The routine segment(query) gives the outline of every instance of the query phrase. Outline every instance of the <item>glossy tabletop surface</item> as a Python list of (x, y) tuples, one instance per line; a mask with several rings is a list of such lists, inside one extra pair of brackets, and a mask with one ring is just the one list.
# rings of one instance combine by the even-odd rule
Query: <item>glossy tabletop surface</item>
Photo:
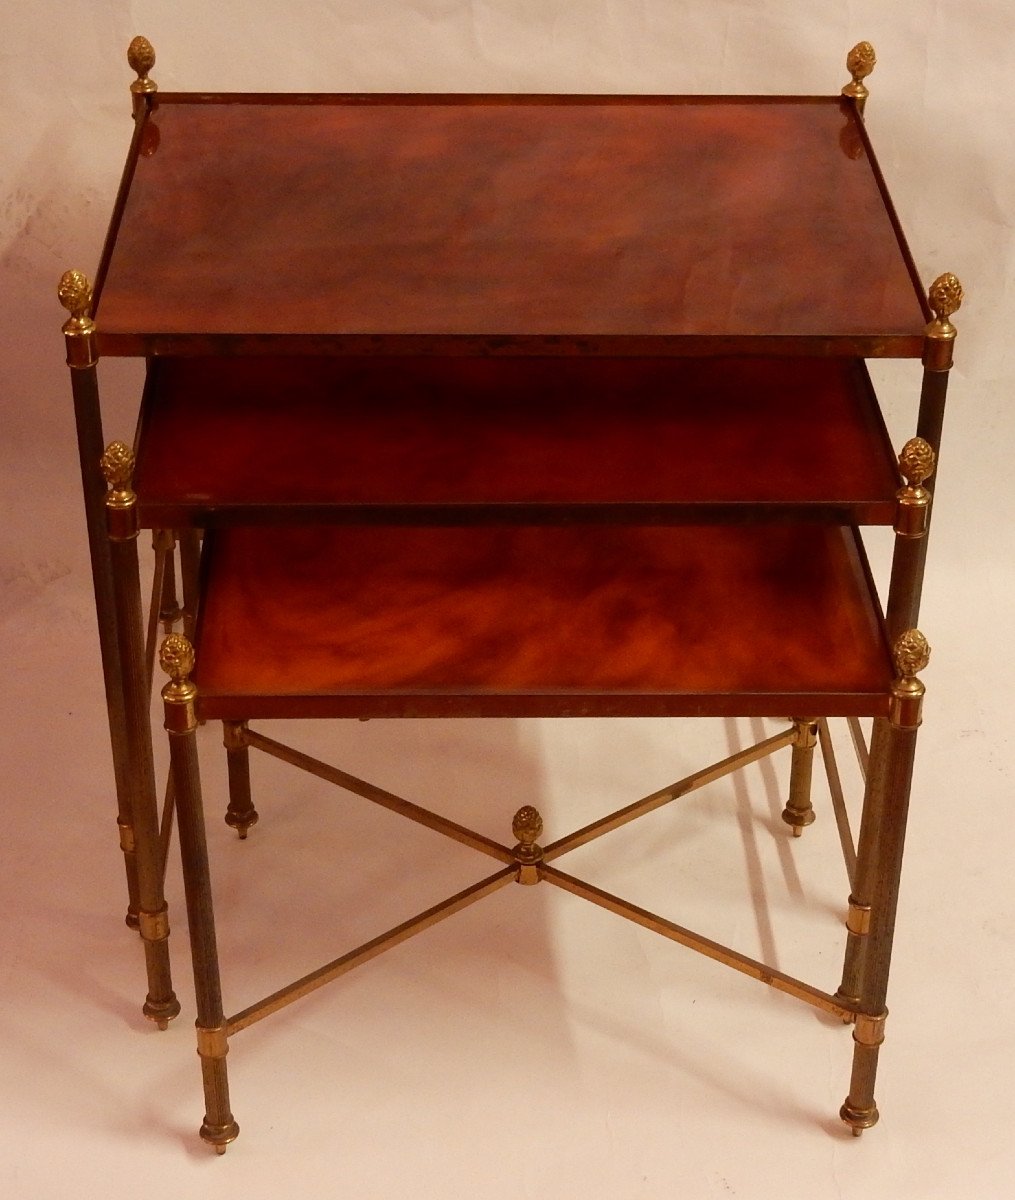
[(918, 355), (926, 317), (910, 260), (852, 102), (836, 98), (607, 97), (215, 96), (159, 95), (135, 144), (136, 160), (101, 271), (96, 316), (102, 353), (280, 352), (280, 343), (302, 352), (647, 353), (818, 353)]
[(194, 677), (207, 717), (707, 715), (884, 714), (893, 673), (865, 564), (853, 530), (829, 525), (691, 526), (672, 528), (580, 525), (568, 527), (487, 526), (470, 528), (315, 527), (220, 530), (210, 535)]
[(261, 521), (467, 521), (594, 519), (615, 521), (732, 520), (779, 516), (890, 524), (897, 515), (898, 471), (864, 365), (851, 359), (584, 358), (344, 357), (158, 358), (150, 375), (134, 480), (145, 526), (168, 527)]

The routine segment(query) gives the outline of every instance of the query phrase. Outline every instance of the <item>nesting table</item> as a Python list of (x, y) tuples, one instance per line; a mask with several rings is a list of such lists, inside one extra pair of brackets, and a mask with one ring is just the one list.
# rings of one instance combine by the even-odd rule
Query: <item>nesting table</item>
[[(237, 1134), (224, 1069), (229, 1040), (242, 1029), (504, 885), (548, 882), (839, 1017), (854, 1028), (853, 1074), (841, 1116), (856, 1135), (879, 1119), (874, 1095), (927, 644), (916, 627), (960, 284), (944, 274), (924, 293), (862, 121), (873, 51), (862, 42), (848, 58), (852, 82), (832, 97), (181, 94), (156, 90), (150, 44), (134, 39), (134, 134), (94, 288), (75, 270), (61, 280), (112, 744), (130, 923), (139, 929), (147, 957), (146, 1014), (162, 1027), (180, 1010), (171, 981), (163, 876), (174, 812), (178, 813), (196, 981), (206, 1112), (201, 1135), (220, 1152)], [(475, 885), (231, 1017), (222, 1005), (196, 749), (198, 720), (223, 721), (231, 791), (226, 818), (244, 838), (256, 820), (248, 751), (264, 751), (469, 846), (497, 866)], [(249, 723), (265, 719), (555, 716), (786, 717), (785, 728), (759, 744), (544, 844), (540, 813), (526, 803), (503, 845), (269, 737)], [(820, 743), (849, 876), (842, 978), (817, 988), (570, 875), (554, 863), (566, 853), (763, 756), (791, 752), (785, 835), (801, 835), (815, 818), (809, 784)], [(148, 370), (134, 442), (104, 445), (96, 368), (104, 355), (144, 357)], [(895, 454), (865, 364), (880, 357), (916, 359), (921, 381), (915, 436)], [(867, 780), (857, 839), (849, 828), (828, 722), (843, 718)], [(172, 768), (164, 805), (158, 804), (149, 706), (160, 626)], [(862, 528), (891, 526), (896, 540), (884, 612), (865, 555)], [(154, 578), (148, 612), (139, 587), (138, 532), (153, 530)]]

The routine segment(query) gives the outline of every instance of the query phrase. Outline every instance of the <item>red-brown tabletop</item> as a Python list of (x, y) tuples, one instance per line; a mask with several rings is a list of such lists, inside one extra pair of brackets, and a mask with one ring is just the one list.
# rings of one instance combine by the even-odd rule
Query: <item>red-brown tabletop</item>
[(867, 374), (855, 359), (711, 358), (274, 357), (157, 358), (150, 373), (134, 480), (144, 525), (161, 528), (251, 522), (368, 521), (461, 522), (578, 520), (691, 522), (788, 517), (886, 524), (896, 520), (899, 473)]
[(893, 672), (863, 554), (853, 530), (826, 524), (657, 528), (580, 525), (568, 527), (379, 528), (317, 527), (219, 530), (210, 535), (194, 677), (208, 718), (482, 716), (885, 714)]
[(851, 103), (837, 98), (214, 96), (159, 95), (137, 146), (100, 275), (96, 316), (103, 354), (230, 352), (709, 353), (919, 355), (928, 312), (863, 129)]

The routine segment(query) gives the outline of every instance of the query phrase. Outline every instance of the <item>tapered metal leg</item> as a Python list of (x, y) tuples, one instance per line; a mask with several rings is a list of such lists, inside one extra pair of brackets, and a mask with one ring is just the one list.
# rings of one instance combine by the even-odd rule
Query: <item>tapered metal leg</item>
[(924, 687), (914, 676), (928, 664), (929, 649), (923, 636), (914, 628), (919, 612), (932, 502), (930, 485), (935, 477), (956, 331), (950, 319), (962, 304), (963, 290), (957, 278), (949, 273), (939, 276), (929, 288), (928, 301), (935, 318), (927, 326), (923, 357), (924, 373), (917, 436), (905, 444), (898, 463), (906, 485), (897, 494), (896, 542), (885, 621), (899, 675), (894, 685), (890, 718), (874, 724), (853, 894), (850, 898), (846, 955), (839, 996), (859, 1003), (865, 1013), (856, 1019), (854, 1061), (850, 1090), (840, 1114), (857, 1136), (878, 1121), (874, 1084), (887, 1011), (885, 1006), (917, 729), (920, 722)]
[(153, 549), (166, 551), (162, 590), (159, 607), (159, 617), (165, 633), (171, 632), (173, 627), (184, 615), (178, 596), (176, 580), (176, 539), (173, 530), (153, 530)]
[(887, 1015), (886, 1002), (915, 749), (924, 689), (915, 676), (926, 664), (930, 654), (923, 636), (913, 629), (900, 636), (894, 647), (899, 676), (894, 685), (890, 717), (875, 721), (859, 849), (857, 877), (851, 904), (851, 922), (841, 996), (854, 989), (861, 1012), (855, 1023), (853, 1068), (849, 1093), (839, 1114), (857, 1136), (879, 1120), (874, 1091), (878, 1061)]
[(932, 498), (930, 490), (924, 484), (935, 472), (936, 456), (933, 448), (924, 438), (914, 437), (907, 442), (899, 456), (899, 469), (907, 484), (897, 494), (898, 506), (895, 528), (896, 538), (886, 612), (886, 625), (889, 637), (893, 640), (907, 630), (914, 627), (918, 621)]
[(162, 690), (175, 788), (181, 853), (195, 985), (198, 1053), (201, 1060), (206, 1112), (199, 1135), (222, 1154), (240, 1131), (230, 1109), (226, 1058), (228, 1046), (222, 998), (195, 733), (197, 725), (194, 708), (196, 689), (188, 679), (193, 666), (193, 650), (185, 637), (173, 633), (161, 644), (160, 661), (172, 680)]
[(113, 764), (119, 842), (124, 858), (128, 897), (126, 924), (138, 928), (139, 898), (133, 820), (130, 804), (130, 787), (124, 727), (124, 711), (109, 542), (106, 530), (104, 482), (96, 467), (104, 448), (99, 397), (94, 323), (89, 316), (91, 293), (89, 283), (81, 272), (69, 271), (60, 279), (59, 300), (72, 315), (63, 328), (71, 377), (74, 411), (98, 631)]
[[(899, 456), (899, 470), (907, 485), (897, 492), (898, 507), (895, 528), (896, 537), (886, 616), (886, 629), (891, 640), (904, 638), (919, 613), (923, 560), (932, 501), (931, 493), (924, 485), (935, 469), (936, 458), (932, 445), (917, 436), (907, 442)], [(871, 900), (876, 880), (883, 799), (873, 787), (876, 778), (868, 767), (868, 772), (854, 889), (849, 901), (847, 945), (840, 996), (848, 1002), (859, 1002), (864, 957), (868, 943), (871, 914)], [(872, 761), (876, 743), (883, 757), (886, 735), (876, 725), (871, 750)]]
[(224, 744), (226, 748), (229, 791), (229, 801), (225, 819), (226, 824), (235, 829), (240, 839), (245, 839), (250, 828), (258, 822), (259, 816), (252, 802), (251, 793), (249, 759), (249, 749), (246, 737), (247, 723), (227, 721), (223, 723)]
[[(847, 932), (842, 979), (836, 994), (845, 1004), (856, 1004), (860, 1002), (861, 978), (870, 922), (870, 905), (857, 898), (870, 895), (870, 888), (864, 886), (858, 874), (856, 890), (849, 897), (846, 924)], [(858, 855), (858, 866), (861, 861)]]
[(122, 442), (109, 446), (100, 463), (110, 489), (106, 501), (118, 643), (124, 702), (124, 728), (138, 876), (139, 928), (144, 943), (149, 991), (142, 1011), (163, 1030), (181, 1008), (172, 987), (168, 946), (169, 922), (163, 887), (163, 875), (150, 720), (148, 680), (138, 565), (136, 497), (130, 487), (134, 456)]
[(887, 723), (883, 720), (876, 720), (873, 725), (858, 843), (857, 858), (853, 886), (848, 902), (846, 945), (842, 978), (837, 994), (845, 1003), (860, 1004), (864, 960), (869, 941), (872, 903), (879, 866), (879, 851), (884, 813), (884, 761), (888, 746)]
[(811, 800), (811, 791), (814, 751), (818, 740), (818, 723), (813, 719), (794, 718), (794, 724), (796, 736), (793, 744), (788, 802), (782, 813), (782, 820), (791, 827), (794, 837), (799, 837), (805, 828), (814, 822), (815, 816)]
[(185, 529), (178, 532), (178, 541), (180, 552), (180, 568), (183, 602), (184, 634), (193, 641), (196, 622), (199, 591), (200, 543), (200, 532), (195, 529)]

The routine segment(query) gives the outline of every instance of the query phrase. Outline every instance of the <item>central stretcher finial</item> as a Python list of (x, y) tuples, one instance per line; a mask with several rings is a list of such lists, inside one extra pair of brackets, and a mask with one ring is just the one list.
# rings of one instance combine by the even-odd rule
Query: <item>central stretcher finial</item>
[(519, 865), (518, 882), (528, 885), (538, 883), (540, 878), (538, 864), (542, 860), (543, 848), (536, 843), (543, 830), (543, 822), (538, 810), (531, 806), (522, 806), (515, 815), (512, 824), (513, 835), (519, 840), (513, 851), (515, 858)]

